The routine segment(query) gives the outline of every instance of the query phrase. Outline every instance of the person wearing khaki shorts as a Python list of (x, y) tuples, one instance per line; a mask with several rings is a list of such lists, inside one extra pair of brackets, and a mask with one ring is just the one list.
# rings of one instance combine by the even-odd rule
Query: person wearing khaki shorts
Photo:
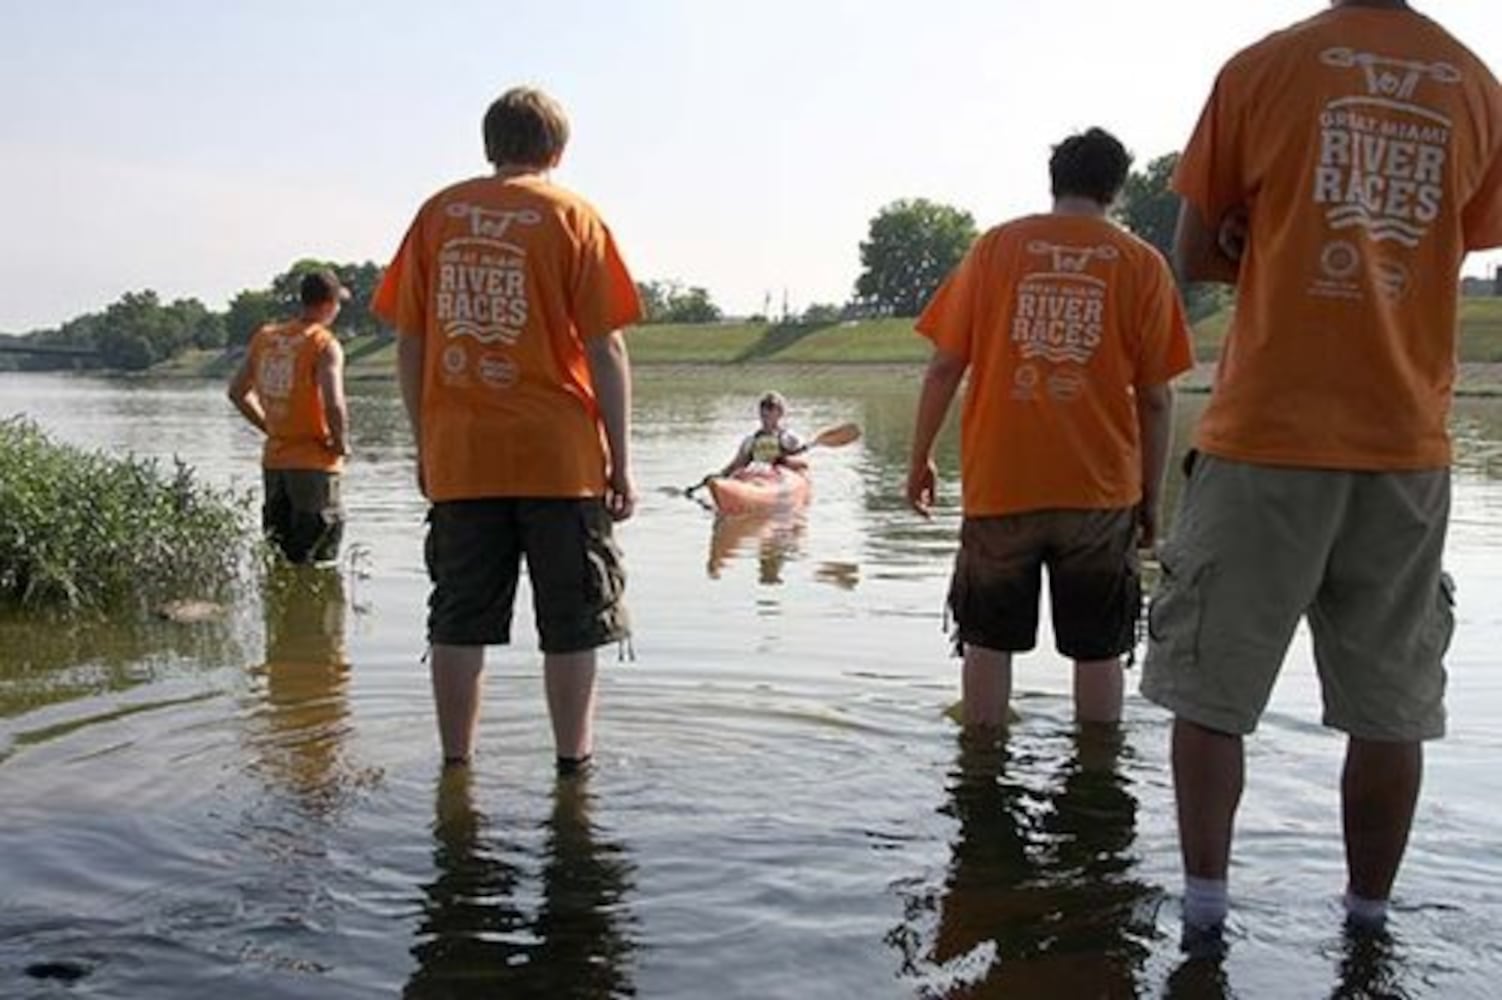
[[(1307, 618), (1323, 697), (1323, 721), (1348, 735), (1341, 790), (1347, 876), (1343, 902), (1348, 925), (1362, 932), (1382, 926), (1413, 822), (1423, 773), (1423, 742), (1444, 734), (1444, 655), (1453, 626), (1453, 587), (1440, 568), (1448, 515), (1450, 448), (1448, 420), (1455, 377), (1459, 270), (1467, 253), (1502, 245), (1502, 90), (1490, 69), (1442, 27), (1400, 1), (1336, 0), (1323, 11), (1248, 47), (1223, 66), (1172, 181), (1183, 199), (1173, 253), (1182, 280), (1234, 284), (1238, 295), (1211, 396), (1195, 436), (1199, 453), (1162, 558), (1164, 573), (1149, 614), (1150, 643), (1141, 690), (1174, 713), (1172, 757), (1185, 885), (1183, 946), (1190, 952), (1223, 952), (1233, 825), (1245, 779), (1244, 737), (1256, 728), (1298, 622)], [(1365, 154), (1377, 146), (1397, 157), (1370, 165)]]

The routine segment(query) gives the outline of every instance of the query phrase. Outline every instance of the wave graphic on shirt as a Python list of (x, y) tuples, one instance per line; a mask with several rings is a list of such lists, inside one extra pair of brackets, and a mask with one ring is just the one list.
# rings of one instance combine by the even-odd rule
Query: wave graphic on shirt
[(1082, 365), (1088, 364), (1093, 354), (1093, 349), (1089, 347), (1041, 344), (1036, 342), (1025, 342), (1020, 349), (1021, 357), (1025, 360), (1032, 360), (1042, 358), (1052, 363), (1059, 364), (1072, 362)]
[(1393, 241), (1408, 247), (1417, 247), (1428, 230), (1424, 227), (1399, 219), (1375, 215), (1362, 205), (1346, 205), (1327, 212), (1327, 221), (1332, 229), (1339, 230), (1362, 227), (1376, 241)]
[(470, 337), (485, 345), (500, 343), (510, 347), (520, 338), (522, 331), (518, 329), (501, 325), (488, 325), (462, 320), (449, 320), (444, 322), (444, 332), (448, 338)]

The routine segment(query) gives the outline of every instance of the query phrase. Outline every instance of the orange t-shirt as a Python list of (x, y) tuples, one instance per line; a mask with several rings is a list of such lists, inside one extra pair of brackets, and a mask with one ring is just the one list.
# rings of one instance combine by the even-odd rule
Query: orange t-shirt
[(1466, 251), (1502, 244), (1502, 88), (1483, 64), (1435, 23), (1412, 11), (1347, 7), (1331, 10), (1278, 33), (1237, 55), (1224, 67), (1176, 175), (1175, 187), (1214, 226), (1237, 205), (1249, 208), (1251, 237), (1240, 271), (1237, 307), (1210, 404), (1199, 428), (1198, 443), (1205, 452), (1256, 464), (1377, 471), (1445, 467), (1451, 458), (1446, 422), (1455, 370), (1458, 273)]
[(428, 496), (433, 501), (505, 497), (579, 497), (603, 495), (606, 473), (606, 443), (584, 351), (584, 340), (633, 324), (642, 315), (635, 285), (604, 222), (588, 203), (535, 175), (516, 178), (483, 177), (462, 182), (437, 193), (420, 210), (374, 297), (372, 311), (403, 334), (423, 339), (425, 360), (421, 418), (423, 474)]
[(337, 471), (342, 468), (342, 459), (330, 445), (330, 432), (322, 393), (318, 384), (318, 365), (323, 355), (335, 341), (334, 335), (322, 325), (301, 319), (262, 327), (253, 336), (248, 349), (252, 383), (265, 414), (267, 436), (263, 451), (263, 466), (268, 469), (290, 469)]
[(970, 362), (962, 425), (962, 503), (967, 516), (994, 516), (1033, 510), (1127, 508), (1142, 500), (1142, 471), (1135, 388), (1162, 385), (1192, 365), (1192, 345), (1179, 294), (1165, 260), (1156, 249), (1103, 218), (1040, 214), (1015, 221), (985, 233), (937, 293), (916, 324), (940, 351)]

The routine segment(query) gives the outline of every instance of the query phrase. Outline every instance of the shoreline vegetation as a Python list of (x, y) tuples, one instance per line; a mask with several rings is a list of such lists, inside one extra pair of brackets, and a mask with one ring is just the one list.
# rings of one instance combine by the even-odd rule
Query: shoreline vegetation
[(52, 441), (37, 425), (23, 418), (0, 419), (0, 608), (99, 612), (144, 611), (189, 599), (227, 597), (244, 576), (252, 536), (245, 498), (203, 484), (181, 460), (170, 468), (151, 460), (87, 450)]
[[(912, 318), (885, 318), (820, 324), (725, 322), (694, 324), (649, 324), (630, 329), (626, 338), (635, 367), (724, 368), (740, 366), (770, 366), (818, 369), (852, 368), (918, 370), (929, 357), (928, 343), (914, 332)], [(1502, 396), (1502, 298), (1469, 298), (1462, 300), (1458, 396)], [(391, 336), (364, 336), (346, 340), (346, 378), (353, 381), (394, 380), (396, 346)], [(228, 378), (240, 356), (240, 350), (189, 351), (138, 374), (150, 378)], [(1232, 315), (1228, 308), (1205, 318), (1195, 325), (1195, 348), (1200, 364), (1180, 385), (1187, 391), (1209, 391), (1216, 361)]]

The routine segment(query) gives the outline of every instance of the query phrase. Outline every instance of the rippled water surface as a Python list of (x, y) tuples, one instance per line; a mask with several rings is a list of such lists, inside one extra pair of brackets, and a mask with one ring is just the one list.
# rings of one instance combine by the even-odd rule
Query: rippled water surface
[[(556, 783), (529, 614), (520, 614), (516, 647), (491, 653), (480, 753), (471, 778), (440, 777), (423, 656), (422, 514), (399, 406), (387, 385), (354, 387), (355, 455), (348, 477), (350, 565), (342, 577), (273, 576), (219, 621), (195, 625), (0, 620), (0, 996), (85, 997), (689, 997), (1493, 996), (1502, 967), (1502, 820), (1502, 673), (1502, 402), (1463, 404), (1449, 564), (1460, 584), (1460, 627), (1450, 660), (1451, 738), (1430, 748), (1427, 781), (1388, 942), (1347, 943), (1337, 926), (1343, 871), (1335, 793), (1342, 743), (1321, 728), (1306, 636), (1297, 640), (1271, 710), (1249, 749), (1249, 785), (1238, 825), (1232, 955), (1219, 974), (1180, 965), (1166, 717), (1133, 695), (1119, 737), (1074, 733), (1064, 664), (1045, 650), (1019, 667), (1018, 721), (1007, 745), (962, 748), (946, 711), (957, 698), (957, 670), (942, 632), (941, 602), (957, 529), (954, 438), (942, 453), (947, 507), (932, 524), (910, 518), (899, 501), (916, 372), (780, 373), (800, 430), (855, 419), (867, 430), (861, 444), (817, 456), (815, 502), (803, 521), (716, 528), (707, 512), (672, 492), (728, 458), (770, 373), (741, 370), (639, 374), (637, 457), (643, 504), (620, 536), (628, 558), (636, 658), (603, 671), (599, 767), (585, 782)], [(186, 458), (215, 482), (257, 489), (257, 443), (214, 386), (0, 375), (0, 412), (27, 412), (58, 437), (91, 446)]]

